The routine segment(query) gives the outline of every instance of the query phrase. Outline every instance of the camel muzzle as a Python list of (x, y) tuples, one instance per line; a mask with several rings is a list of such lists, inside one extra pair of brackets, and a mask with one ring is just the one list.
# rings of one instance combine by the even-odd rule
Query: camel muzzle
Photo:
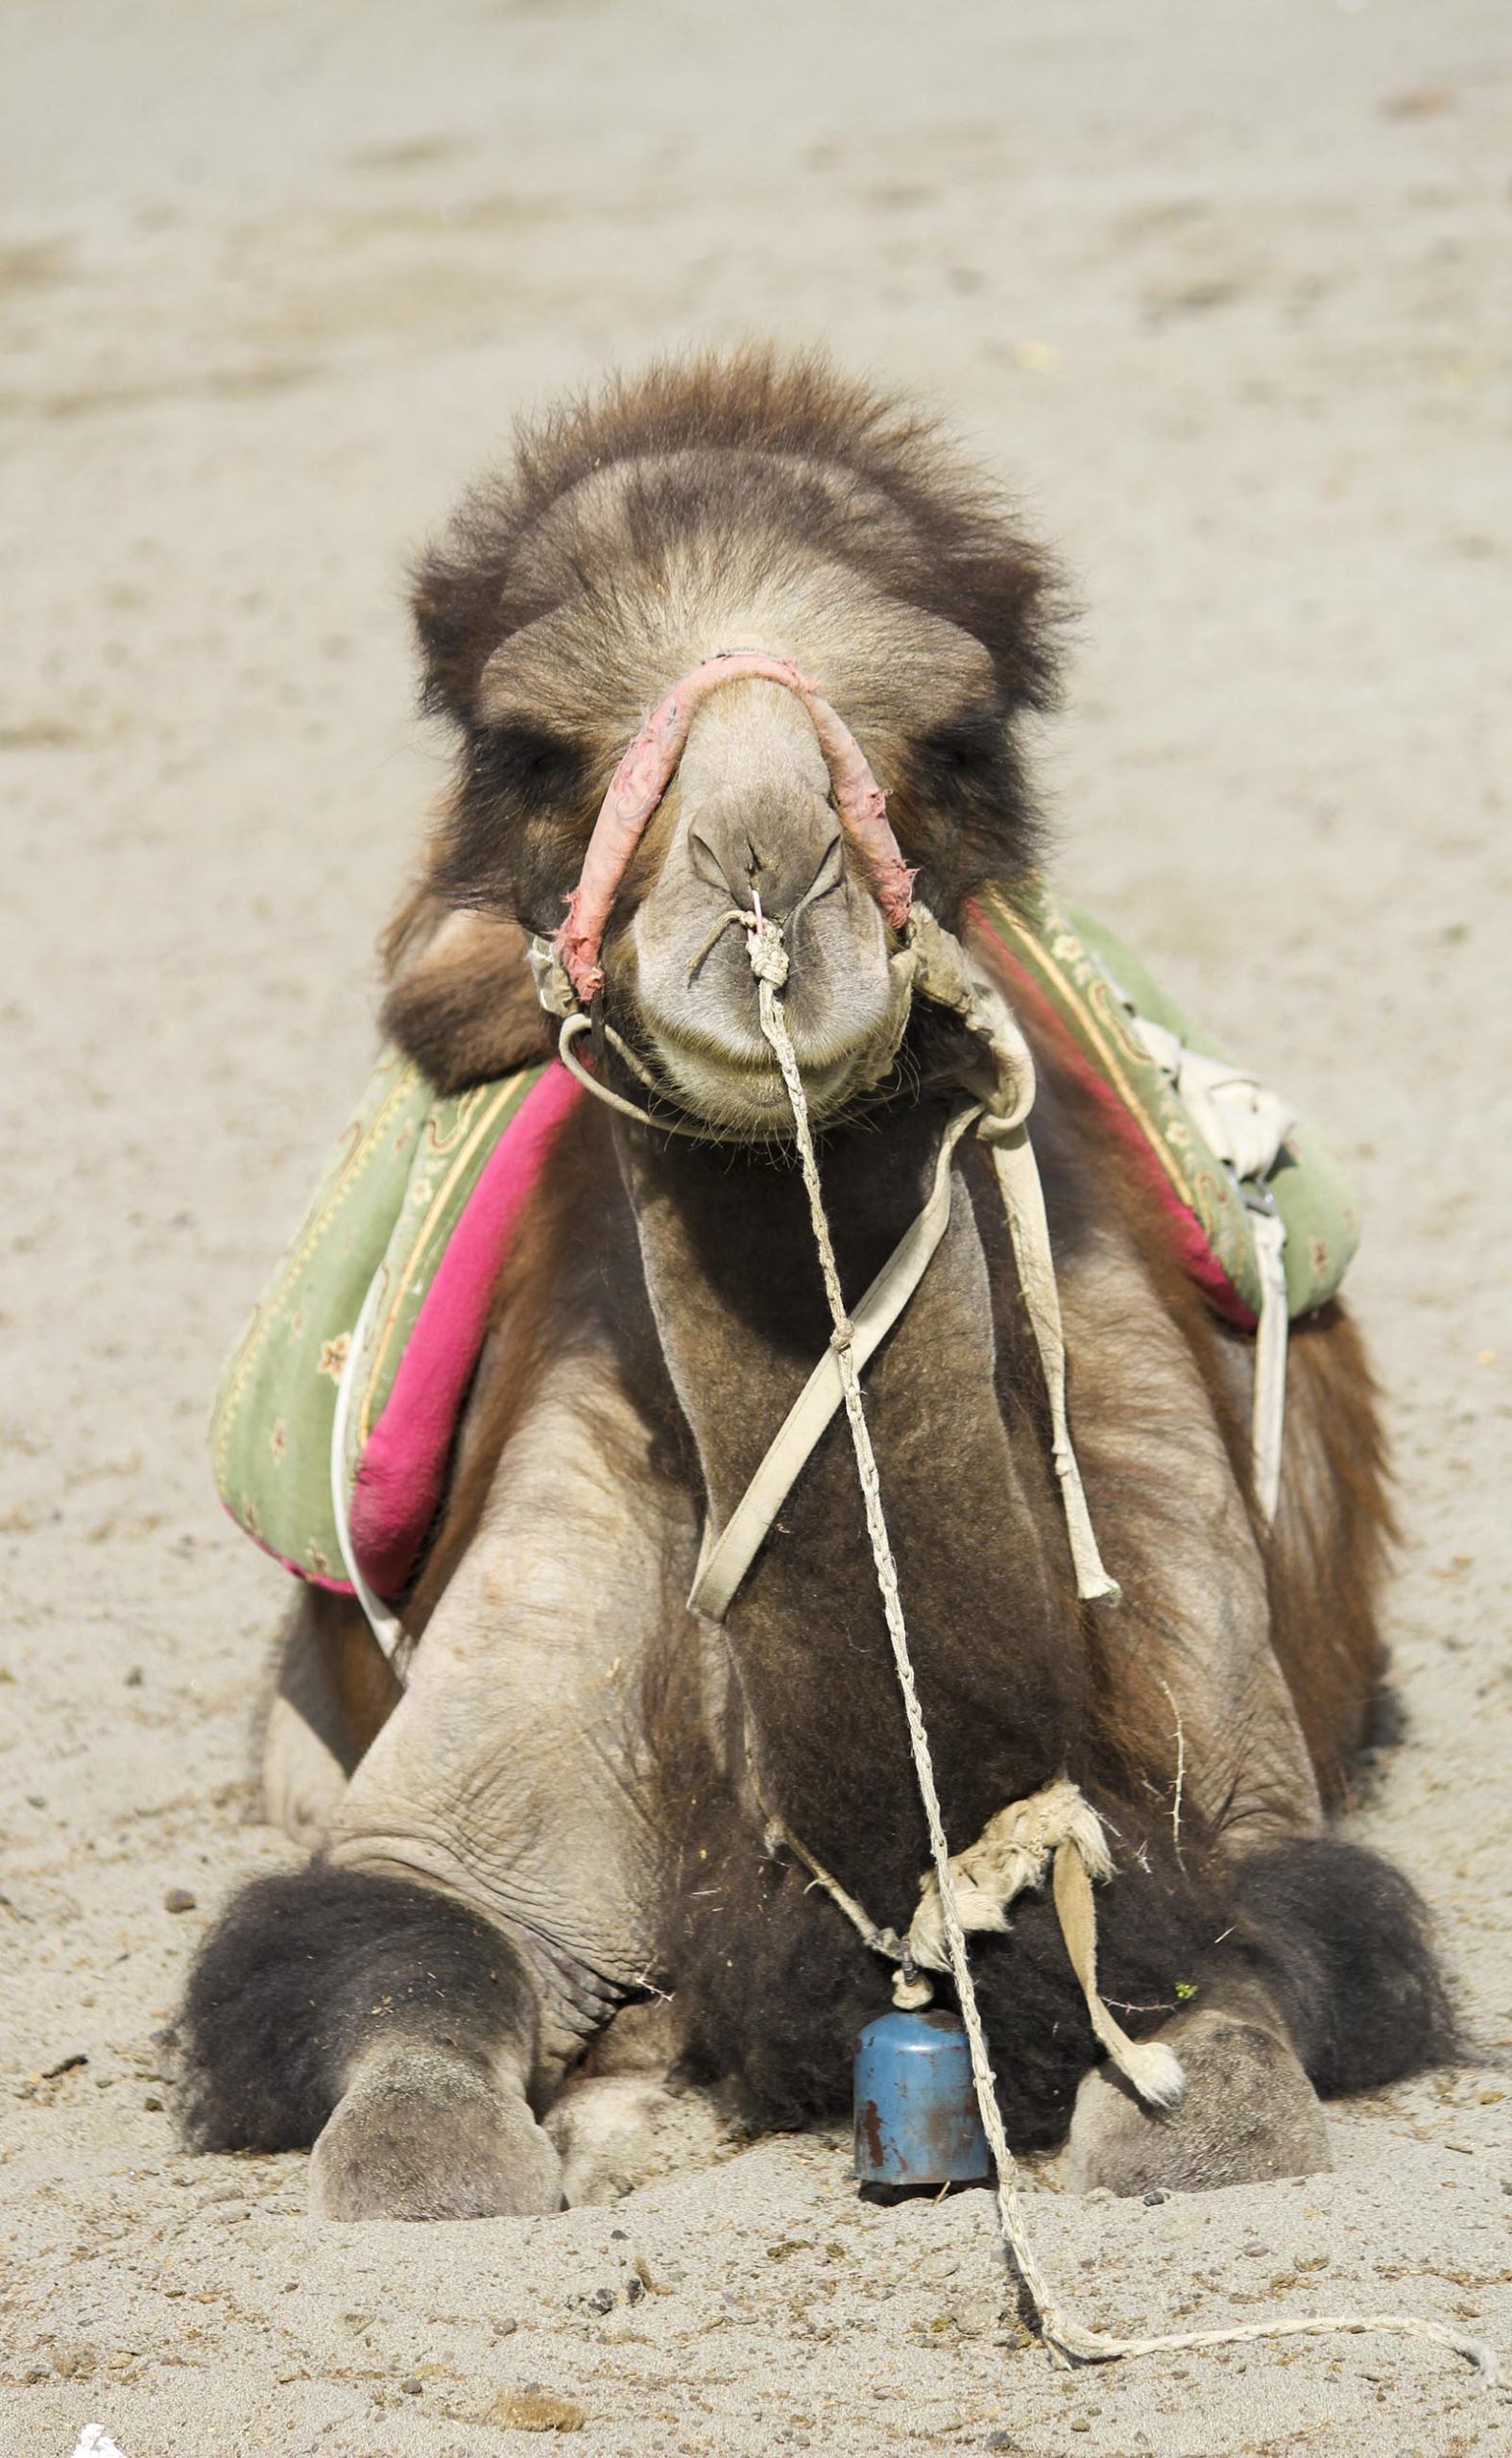
[[(886, 814), (885, 797), (850, 728), (793, 662), (755, 651), (719, 652), (689, 670), (656, 708), (622, 758), (600, 806), (578, 883), (567, 901), (567, 913), (550, 944), (576, 1002), (587, 1007), (603, 986), (602, 945), (617, 894), (631, 859), (679, 764), (694, 717), (710, 694), (731, 682), (751, 678), (777, 684), (797, 695), (813, 725), (828, 774), (836, 826), (852, 848), (888, 926), (901, 931), (912, 904), (914, 873), (905, 864)], [(720, 828), (707, 849), (736, 897), (751, 887), (751, 870)], [(780, 910), (780, 901), (762, 883), (768, 910)], [(743, 875), (730, 880), (727, 859)]]

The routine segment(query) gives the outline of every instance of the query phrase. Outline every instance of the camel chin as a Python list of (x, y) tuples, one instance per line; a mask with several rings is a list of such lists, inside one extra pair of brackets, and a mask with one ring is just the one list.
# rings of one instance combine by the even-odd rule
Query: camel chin
[[(759, 1141), (789, 1138), (792, 1132), (792, 1108), (775, 1062), (749, 1064), (713, 1050), (673, 1041), (643, 1018), (640, 1030), (654, 1051), (657, 1073), (686, 1112), (721, 1132)], [(864, 1050), (826, 1063), (800, 1063), (809, 1115), (817, 1124), (836, 1115), (874, 1084), (891, 1062), (890, 1048), (878, 1058)]]

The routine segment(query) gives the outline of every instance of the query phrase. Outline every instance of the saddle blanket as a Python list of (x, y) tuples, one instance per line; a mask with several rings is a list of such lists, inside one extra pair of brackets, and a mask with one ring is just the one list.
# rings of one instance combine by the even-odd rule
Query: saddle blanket
[[(444, 1494), (455, 1434), (487, 1328), (493, 1286), (554, 1135), (582, 1090), (556, 1058), (444, 1098), (396, 1048), (386, 1049), (321, 1179), (313, 1201), (226, 1367), (211, 1415), (211, 1456), (222, 1503), (247, 1533), (301, 1578), (352, 1594), (332, 1485), (340, 1479), (351, 1561), (376, 1598), (400, 1598), (418, 1571)], [(1129, 1164), (1157, 1193), (1187, 1269), (1225, 1318), (1253, 1329), (1263, 1295), (1254, 1225), (1257, 1207), (1281, 1217), (1287, 1313), (1305, 1317), (1334, 1295), (1358, 1241), (1354, 1199), (1336, 1163), (1313, 1133), (1194, 1026), (1113, 932), (1039, 884), (1030, 893), (986, 890), (970, 913), (967, 943), (1021, 1016), (1094, 1096)]]

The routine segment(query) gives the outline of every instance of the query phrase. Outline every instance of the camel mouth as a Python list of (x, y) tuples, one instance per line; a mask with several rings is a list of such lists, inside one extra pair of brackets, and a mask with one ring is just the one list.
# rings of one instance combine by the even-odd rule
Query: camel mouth
[[(683, 1032), (663, 1020), (640, 1018), (637, 1037), (641, 1049), (650, 1057), (662, 1094), (684, 1111), (722, 1132), (749, 1135), (753, 1142), (787, 1137), (792, 1131), (792, 1108), (772, 1050), (763, 1043), (750, 1051), (707, 1033)], [(816, 1057), (797, 1050), (808, 1111), (816, 1122), (832, 1121), (889, 1072), (895, 1052), (891, 1048), (881, 1056), (864, 1049), (849, 1049), (833, 1057)]]
[[(620, 1046), (632, 1070), (644, 1065), (647, 1081), (660, 1096), (723, 1135), (765, 1141), (792, 1134), (792, 1109), (780, 1069), (759, 1022), (758, 988), (741, 934), (732, 929), (709, 946), (708, 913), (684, 907), (667, 929), (645, 905), (610, 961), (608, 1017), (629, 1040)], [(780, 996), (809, 1112), (816, 1123), (831, 1122), (891, 1073), (911, 1008), (911, 972), (891, 962), (875, 908), (868, 900), (850, 911), (816, 905), (791, 946), (794, 963)]]

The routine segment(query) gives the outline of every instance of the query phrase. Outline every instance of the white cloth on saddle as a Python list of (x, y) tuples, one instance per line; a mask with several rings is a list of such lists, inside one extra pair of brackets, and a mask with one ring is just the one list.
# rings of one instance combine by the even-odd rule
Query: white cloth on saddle
[(1132, 1030), (1173, 1085), (1202, 1136), (1218, 1158), (1228, 1163), (1240, 1182), (1263, 1182), (1274, 1169), (1287, 1137), (1297, 1123), (1294, 1110), (1284, 1098), (1233, 1062), (1196, 1051), (1166, 1027), (1132, 1012)]

